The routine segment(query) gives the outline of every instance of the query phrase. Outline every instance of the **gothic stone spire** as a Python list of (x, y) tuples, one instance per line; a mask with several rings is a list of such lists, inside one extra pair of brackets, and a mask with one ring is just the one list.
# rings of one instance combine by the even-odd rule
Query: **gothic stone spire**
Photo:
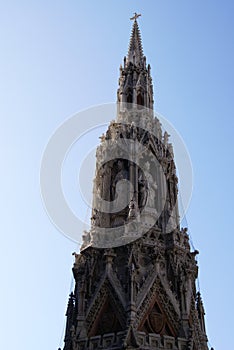
[[(168, 141), (168, 135), (165, 131), (163, 138), (159, 120), (151, 113), (153, 105), (153, 92), (149, 66), (146, 68), (141, 45), (138, 25), (134, 18), (132, 37), (130, 41), (129, 55), (121, 69), (118, 99), (121, 105), (117, 120), (111, 122), (106, 133), (101, 138), (101, 143), (97, 150), (97, 163), (94, 184), (94, 196), (91, 231), (85, 234), (80, 254), (74, 253), (75, 259), (73, 270), (75, 288), (68, 305), (64, 350), (92, 350), (97, 349), (120, 350), (166, 350), (170, 349), (185, 350), (208, 350), (204, 319), (204, 310), (200, 296), (196, 294), (196, 281), (198, 270), (195, 256), (198, 252), (191, 252), (187, 230), (180, 228), (177, 204), (178, 182), (172, 148)], [(132, 189), (122, 191), (120, 183), (132, 183)], [(115, 203), (119, 210), (106, 210), (107, 206), (112, 209)], [(125, 102), (130, 104), (125, 108)], [(140, 152), (140, 143), (143, 147)]]
[(128, 53), (127, 60), (137, 66), (142, 66), (144, 61), (143, 49), (142, 47), (141, 36), (138, 24), (136, 19), (136, 15), (132, 18), (134, 18), (134, 24), (133, 22), (132, 32), (130, 40), (129, 48)]
[(142, 106), (146, 108), (153, 109), (153, 90), (151, 74), (150, 69), (150, 65), (146, 66), (146, 58), (143, 54), (143, 50), (141, 40), (141, 36), (138, 24), (136, 18), (138, 15), (133, 16), (134, 21), (132, 31), (127, 58), (124, 56), (124, 67), (120, 66), (119, 88), (117, 92), (117, 100), (121, 105), (125, 105), (129, 109), (130, 109), (137, 105), (138, 107)]

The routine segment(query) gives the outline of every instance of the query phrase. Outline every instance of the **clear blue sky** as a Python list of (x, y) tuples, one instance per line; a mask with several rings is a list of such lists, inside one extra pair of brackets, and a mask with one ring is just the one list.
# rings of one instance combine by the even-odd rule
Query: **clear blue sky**
[(139, 23), (142, 34), (144, 52), (151, 66), (154, 85), (155, 108), (173, 124), (182, 136), (191, 156), (194, 173), (194, 191), (187, 218), (189, 228), (194, 244), (199, 251), (199, 279), (207, 315), (207, 328), (210, 344), (216, 349), (230, 349), (232, 343), (233, 323), (233, 256), (234, 234), (232, 225), (233, 217), (233, 173), (234, 117), (233, 112), (234, 90), (234, 2), (226, 0), (185, 0), (79, 1), (10, 1), (0, 3), (0, 54), (1, 176), (1, 287), (0, 291), (1, 313), (1, 348), (23, 350), (55, 350), (59, 347), (64, 324), (64, 315), (71, 282), (72, 253), (77, 246), (60, 234), (52, 224), (44, 210), (40, 195), (39, 176), (41, 157), (48, 140), (53, 132), (67, 117), (80, 110), (99, 103), (115, 102), (120, 63), (127, 51), (131, 27), (129, 18), (135, 11), (143, 13)]

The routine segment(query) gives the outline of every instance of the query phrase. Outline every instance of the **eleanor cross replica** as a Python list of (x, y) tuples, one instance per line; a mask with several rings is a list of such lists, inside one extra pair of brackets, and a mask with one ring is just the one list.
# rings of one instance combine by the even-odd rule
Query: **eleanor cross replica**
[(137, 21), (138, 16), (135, 12), (128, 53), (124, 60), (124, 65), (120, 67), (119, 87), (117, 93), (117, 115), (115, 120), (111, 122), (106, 133), (101, 136), (101, 142), (96, 153), (96, 172), (94, 181), (93, 204), (91, 223), (91, 230), (83, 234), (83, 244), (79, 254), (74, 253), (75, 259), (73, 270), (75, 285), (74, 291), (70, 295), (66, 314), (67, 320), (66, 325), (64, 350), (122, 349), (157, 350), (161, 349), (186, 350), (208, 350), (204, 316), (204, 309), (200, 293), (196, 289), (196, 281), (198, 274), (198, 266), (195, 258), (198, 251), (191, 251), (187, 229), (181, 228), (177, 200), (178, 193), (177, 178), (172, 145), (168, 142), (169, 134), (163, 133), (159, 119), (153, 116), (153, 89), (150, 68), (143, 53), (140, 33)]

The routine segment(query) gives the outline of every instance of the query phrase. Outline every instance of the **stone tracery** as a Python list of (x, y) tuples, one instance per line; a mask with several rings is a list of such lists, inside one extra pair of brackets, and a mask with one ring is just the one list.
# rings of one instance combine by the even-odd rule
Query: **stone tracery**
[[(124, 60), (124, 66), (120, 68), (119, 88), (117, 92), (117, 100), (119, 104), (117, 119), (111, 122), (106, 133), (101, 136), (101, 143), (96, 152), (97, 168), (95, 177), (91, 232), (84, 233), (83, 244), (80, 254), (74, 253), (75, 259), (73, 272), (76, 283), (74, 293), (70, 295), (67, 312), (67, 321), (64, 350), (121, 349), (157, 350), (162, 349), (191, 349), (208, 350), (204, 319), (204, 309), (200, 294), (197, 294), (195, 283), (198, 271), (196, 259), (197, 251), (191, 252), (187, 230), (180, 227), (177, 204), (178, 184), (172, 146), (169, 142), (168, 132), (163, 133), (159, 120), (153, 116), (153, 91), (150, 66), (146, 66), (146, 59), (143, 54), (139, 28), (136, 19), (134, 20), (128, 55)], [(130, 228), (122, 230), (124, 235), (133, 234), (143, 227), (147, 227), (143, 234), (124, 244), (124, 236), (122, 244), (108, 248), (102, 247), (99, 228), (120, 228), (128, 223), (134, 223)], [(111, 210), (116, 202), (118, 211), (106, 212), (103, 208), (102, 200), (107, 201)], [(131, 182), (130, 190), (121, 192), (120, 184)], [(107, 157), (115, 151), (117, 155), (114, 159)], [(109, 236), (111, 242), (114, 236)], [(145, 147), (140, 149), (139, 144)]]

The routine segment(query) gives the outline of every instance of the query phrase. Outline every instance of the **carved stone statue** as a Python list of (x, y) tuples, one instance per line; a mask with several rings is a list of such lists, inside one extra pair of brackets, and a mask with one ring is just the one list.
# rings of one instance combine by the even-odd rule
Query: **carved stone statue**
[(146, 168), (145, 175), (148, 187), (148, 201), (147, 203), (150, 208), (154, 208), (155, 206), (155, 201), (157, 186), (150, 172), (150, 163), (148, 162), (146, 162), (145, 167)]
[(110, 188), (110, 184), (111, 168), (107, 165), (109, 164), (105, 164), (102, 168), (100, 172), (100, 174), (102, 181), (102, 189), (100, 191), (100, 197), (101, 197), (106, 200), (110, 199), (109, 198)]
[(91, 222), (92, 226), (100, 226), (100, 214), (97, 209), (94, 208), (94, 212), (92, 217), (91, 218)]
[(136, 203), (132, 198), (129, 204), (129, 208), (128, 219), (132, 219), (136, 218), (137, 214), (137, 205)]
[(128, 173), (126, 169), (124, 169), (124, 165), (122, 161), (120, 160), (118, 160), (117, 165), (117, 173), (114, 179), (112, 186), (112, 195), (114, 199), (116, 192), (116, 186), (119, 181), (123, 180), (127, 180), (128, 178)]
[(78, 266), (79, 264), (80, 266), (80, 263), (84, 260), (82, 255), (75, 252), (74, 252), (71, 254), (75, 257), (75, 261), (74, 264)]
[(148, 195), (148, 183), (142, 172), (141, 171), (138, 180), (138, 197), (139, 209), (143, 209), (145, 206), (147, 201)]
[(164, 134), (163, 142), (166, 147), (168, 144), (168, 140), (170, 135), (165, 131)]

